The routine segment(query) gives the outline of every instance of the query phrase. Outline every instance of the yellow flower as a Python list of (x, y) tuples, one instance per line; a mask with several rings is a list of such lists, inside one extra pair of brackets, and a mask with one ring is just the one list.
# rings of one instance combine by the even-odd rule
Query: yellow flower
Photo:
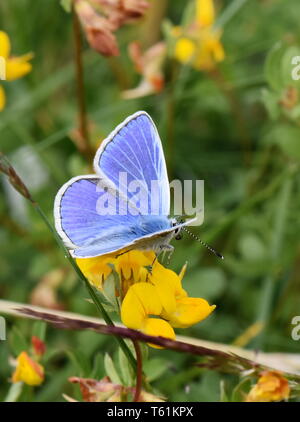
[(109, 276), (112, 271), (112, 267), (108, 264), (113, 264), (115, 261), (115, 257), (110, 254), (102, 256), (91, 258), (77, 258), (76, 262), (78, 266), (82, 272), (92, 285), (101, 290), (102, 289), (104, 280)]
[(204, 298), (198, 298), (184, 297), (176, 300), (176, 309), (172, 314), (166, 315), (170, 324), (175, 328), (186, 328), (199, 322), (203, 320), (209, 316), (211, 312), (215, 309), (216, 305), (210, 305)]
[(288, 399), (290, 392), (290, 388), (287, 380), (280, 372), (276, 371), (264, 371), (259, 378), (257, 383), (251, 390), (247, 396), (246, 401), (249, 402), (264, 402), (279, 401), (283, 400)]
[(41, 384), (44, 380), (44, 370), (43, 366), (37, 363), (37, 362), (30, 358), (26, 351), (20, 353), (17, 359), (17, 366), (15, 371), (12, 376), (12, 382), (16, 383), (21, 381), (31, 386), (37, 386)]
[(196, 21), (199, 25), (204, 26), (211, 26), (214, 24), (215, 20), (215, 12), (213, 0), (196, 0)]
[(164, 268), (161, 264), (157, 263), (154, 267), (151, 282), (157, 287), (158, 295), (163, 305), (162, 317), (166, 320), (175, 328), (186, 328), (199, 322), (208, 317), (215, 308), (215, 305), (209, 305), (205, 299), (188, 297), (187, 292), (182, 287), (181, 282), (186, 269), (185, 265), (178, 276), (174, 271)]
[[(2, 78), (8, 81), (12, 81), (18, 79), (22, 77), (31, 71), (32, 66), (29, 62), (33, 57), (32, 52), (18, 57), (11, 57), (10, 54), (11, 47), (10, 42), (8, 35), (4, 32), (0, 30), (0, 51), (1, 63), (4, 63), (4, 71), (0, 73)], [(4, 89), (0, 85), (0, 111), (2, 111), (5, 105), (6, 101)]]
[(130, 284), (141, 281), (146, 281), (148, 273), (147, 267), (151, 265), (155, 259), (155, 255), (154, 252), (144, 252), (136, 250), (122, 253), (122, 251), (117, 254), (109, 254), (92, 258), (77, 258), (76, 262), (80, 269), (89, 281), (97, 288), (101, 290), (103, 287), (103, 283), (107, 277), (112, 273), (112, 265), (119, 276), (124, 288), (124, 294), (125, 294)]
[(137, 250), (133, 250), (128, 252), (119, 254), (115, 261), (115, 270), (119, 275), (121, 279), (132, 280), (135, 282), (146, 281), (149, 272), (146, 267), (151, 266), (155, 258), (155, 252), (144, 252)]
[(195, 42), (190, 39), (183, 37), (179, 38), (175, 46), (175, 52), (174, 54), (176, 59), (182, 63), (186, 64), (190, 62), (193, 58), (195, 54), (196, 48)]
[(184, 64), (190, 63), (195, 69), (209, 71), (213, 69), (216, 63), (224, 60), (225, 56), (223, 47), (220, 41), (221, 31), (214, 29), (213, 26), (215, 19), (214, 5), (212, 0), (196, 0), (196, 17), (194, 22), (184, 31), (183, 28), (177, 27), (174, 28), (173, 35), (176, 39), (174, 51), (174, 57), (180, 62)]
[(157, 289), (150, 283), (141, 282), (135, 284), (130, 287), (123, 301), (121, 309), (121, 317), (123, 324), (130, 328), (140, 330), (149, 335), (161, 336), (173, 339), (176, 337), (173, 329), (165, 320), (158, 318), (152, 318), (155, 317), (159, 317), (163, 310), (161, 302), (157, 294)]
[(121, 319), (124, 325), (130, 328), (140, 330), (147, 334), (175, 339), (174, 327), (186, 328), (203, 320), (214, 310), (215, 305), (210, 306), (205, 299), (188, 297), (187, 293), (182, 287), (182, 280), (187, 266), (183, 267), (179, 275), (159, 263), (154, 252), (145, 252), (137, 250), (133, 250), (126, 253), (110, 254), (93, 258), (84, 258), (76, 259), (78, 266), (90, 282), (101, 291), (105, 279), (112, 273), (112, 265), (120, 280), (121, 292), (115, 291), (120, 296), (121, 306)]
[(130, 287), (123, 301), (121, 309), (121, 317), (122, 321), (127, 327), (140, 330), (150, 335), (167, 337), (173, 339), (176, 337), (172, 327), (177, 327), (186, 328), (206, 318), (214, 309), (215, 305), (210, 306), (206, 300), (199, 298), (190, 298), (182, 287), (181, 280), (185, 269), (178, 275), (171, 270), (165, 268), (156, 261), (147, 282), (136, 283)]

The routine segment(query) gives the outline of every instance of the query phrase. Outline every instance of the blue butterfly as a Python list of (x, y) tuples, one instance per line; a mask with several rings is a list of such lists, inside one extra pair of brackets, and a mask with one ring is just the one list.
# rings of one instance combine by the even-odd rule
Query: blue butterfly
[[(169, 243), (173, 237), (177, 237), (182, 226), (189, 224), (192, 220), (183, 223), (169, 217), (170, 209), (170, 191), (165, 159), (160, 138), (155, 125), (150, 116), (145, 111), (140, 111), (130, 116), (113, 131), (102, 143), (95, 156), (94, 163), (95, 175), (90, 175), (74, 177), (61, 187), (56, 196), (54, 207), (55, 226), (57, 231), (64, 243), (71, 251), (72, 256), (78, 258), (87, 258), (99, 256), (109, 253), (133, 250), (153, 250), (158, 253), (162, 251), (174, 249)], [(142, 192), (149, 210), (156, 209), (156, 213), (142, 213), (135, 200), (135, 194), (128, 189), (128, 185), (136, 180), (142, 182)], [(110, 203), (116, 205), (117, 212), (101, 215), (98, 209), (99, 202), (104, 198)], [(151, 194), (151, 181), (158, 181), (158, 187), (155, 195)], [(120, 183), (120, 173), (126, 174), (128, 184)]]

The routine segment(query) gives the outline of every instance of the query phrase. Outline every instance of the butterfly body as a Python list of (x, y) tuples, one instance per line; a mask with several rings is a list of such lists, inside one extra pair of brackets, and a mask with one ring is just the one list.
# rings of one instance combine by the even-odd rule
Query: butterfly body
[[(150, 116), (144, 112), (138, 112), (128, 118), (112, 132), (107, 139), (103, 141), (96, 154), (94, 162), (95, 174), (75, 177), (61, 187), (55, 198), (54, 213), (56, 230), (74, 257), (88, 258), (131, 249), (162, 251), (174, 249), (168, 242), (179, 232), (181, 227), (188, 223), (179, 223), (175, 220), (168, 217), (170, 210), (170, 193), (165, 160), (160, 139), (156, 128)], [(132, 185), (139, 181), (137, 190), (132, 189)], [(137, 191), (140, 195), (136, 201)], [(153, 194), (153, 185), (156, 189)]]

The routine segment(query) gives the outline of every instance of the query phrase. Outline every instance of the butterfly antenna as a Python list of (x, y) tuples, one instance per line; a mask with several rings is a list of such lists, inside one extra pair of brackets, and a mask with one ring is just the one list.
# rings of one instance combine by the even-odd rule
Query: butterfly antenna
[(224, 256), (218, 252), (212, 247), (203, 241), (197, 236), (185, 227), (182, 227), (182, 231), (183, 230), (189, 234), (192, 238), (199, 242), (208, 249), (216, 256), (222, 259), (224, 259)]

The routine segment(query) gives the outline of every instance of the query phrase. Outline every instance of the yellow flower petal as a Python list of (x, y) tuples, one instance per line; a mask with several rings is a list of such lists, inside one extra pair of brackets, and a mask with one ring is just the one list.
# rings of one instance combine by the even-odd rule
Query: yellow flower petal
[(4, 57), (5, 59), (8, 58), (8, 57), (10, 53), (10, 41), (8, 36), (4, 31), (0, 31), (0, 56)]
[(111, 255), (102, 256), (93, 258), (77, 258), (76, 261), (77, 265), (85, 276), (93, 285), (99, 289), (102, 289), (102, 285), (105, 279), (109, 276), (113, 269), (109, 265), (110, 263), (114, 263), (114, 257)]
[(211, 50), (213, 55), (216, 62), (220, 62), (224, 60), (225, 56), (225, 52), (223, 47), (221, 43), (218, 39), (214, 39), (213, 41), (212, 39), (212, 45)]
[(136, 329), (140, 329), (144, 324), (145, 319), (150, 315), (160, 315), (162, 311), (162, 306), (157, 295), (156, 290), (154, 286), (148, 283), (141, 282), (135, 284), (130, 287), (122, 303), (121, 312), (121, 317), (123, 324), (130, 328)]
[(215, 20), (215, 13), (213, 0), (197, 0), (196, 3), (196, 22), (200, 25), (205, 27), (206, 26), (212, 26)]
[[(168, 322), (165, 321), (161, 319), (155, 318), (147, 318), (142, 329), (142, 331), (146, 334), (153, 336), (158, 336), (165, 337), (171, 339), (175, 339), (175, 334), (173, 329)], [(160, 349), (164, 347), (162, 347), (148, 342), (149, 346)]]
[(216, 305), (210, 305), (205, 299), (199, 298), (184, 297), (177, 300), (176, 307), (176, 311), (172, 314), (163, 314), (163, 318), (164, 316), (174, 328), (185, 328), (195, 324), (201, 321), (209, 316), (211, 312), (215, 309)]
[(176, 43), (175, 47), (174, 56), (177, 60), (184, 64), (190, 62), (193, 58), (196, 50), (195, 43), (191, 40), (187, 38), (180, 38)]
[(6, 101), (6, 98), (4, 89), (0, 84), (0, 111), (2, 111), (4, 109)]
[(178, 276), (181, 282), (186, 272), (187, 267), (187, 263), (185, 263), (180, 272)]
[(44, 368), (39, 364), (29, 357), (28, 353), (24, 351), (17, 357), (17, 366), (15, 371), (12, 377), (12, 382), (16, 383), (21, 381), (29, 385), (34, 386), (40, 385), (44, 380)]
[(133, 279), (132, 282), (146, 281), (148, 273), (148, 270), (144, 267), (150, 266), (153, 262), (155, 258), (154, 252), (143, 252), (138, 250), (134, 250), (120, 255), (116, 258), (115, 265), (116, 272), (120, 275), (121, 279), (125, 278), (126, 280)]
[(160, 301), (166, 313), (171, 313), (175, 312), (176, 308), (176, 293), (181, 290), (181, 285), (180, 280), (177, 274), (173, 271), (169, 269), (165, 268), (160, 264), (156, 263), (153, 268), (150, 278), (151, 283), (155, 286), (156, 290), (156, 294)]
[(32, 59), (33, 55), (33, 54), (29, 53), (28, 54), (21, 56), (7, 59), (6, 66), (6, 80), (11, 81), (22, 77), (28, 73), (32, 70), (32, 66), (30, 62), (28, 61)]
[(222, 44), (220, 42), (215, 33), (209, 33), (211, 32), (205, 34), (205, 37), (200, 42), (198, 50), (193, 63), (194, 67), (199, 70), (204, 70), (208, 71), (214, 68), (216, 62), (222, 61), (225, 57), (225, 55)]
[(169, 269), (166, 268), (157, 261), (156, 261), (154, 265), (153, 266), (151, 280), (155, 281), (157, 285), (160, 279), (165, 279), (169, 282), (170, 286), (170, 287), (176, 296), (180, 296), (182, 295), (184, 291), (182, 288), (181, 279), (180, 275), (178, 275), (173, 271)]

